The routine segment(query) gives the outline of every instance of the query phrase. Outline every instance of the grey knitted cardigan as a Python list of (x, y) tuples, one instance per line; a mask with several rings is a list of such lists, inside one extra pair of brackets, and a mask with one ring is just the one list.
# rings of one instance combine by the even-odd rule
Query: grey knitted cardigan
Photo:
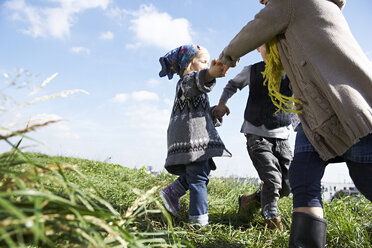
[(213, 163), (211, 160), (212, 157), (225, 156), (231, 156), (231, 154), (225, 147), (213, 123), (210, 111), (210, 106), (207, 93), (211, 91), (217, 81), (205, 82), (205, 76), (206, 70), (202, 70), (198, 72), (191, 72), (180, 79), (177, 84), (176, 90), (176, 94), (168, 128), (167, 133), (168, 152), (165, 164), (167, 171), (173, 174), (180, 175), (185, 172), (185, 165), (197, 161), (208, 160)]

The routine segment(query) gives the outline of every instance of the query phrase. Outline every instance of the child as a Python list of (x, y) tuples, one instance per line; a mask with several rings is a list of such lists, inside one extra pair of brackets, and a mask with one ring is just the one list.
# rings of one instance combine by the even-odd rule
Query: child
[[(288, 140), (292, 128), (291, 123), (291, 116), (286, 114), (282, 111), (276, 112), (277, 110), (269, 97), (267, 85), (264, 87), (264, 79), (262, 73), (265, 68), (265, 62), (262, 61), (253, 65), (247, 66), (236, 76), (227, 83), (222, 94), (218, 105), (212, 112), (212, 116), (220, 118), (225, 114), (229, 114), (229, 110), (226, 105), (227, 101), (240, 89), (241, 90), (249, 84), (249, 95), (244, 115), (244, 121), (240, 132), (245, 134), (247, 142), (247, 149), (252, 162), (258, 173), (260, 178), (263, 182), (262, 190), (259, 190), (252, 194), (244, 194), (239, 197), (239, 208), (238, 215), (244, 215), (251, 207), (257, 203), (261, 203), (261, 213), (268, 228), (282, 230), (282, 225), (277, 204), (279, 197), (288, 196), (290, 192), (288, 177), (288, 170), (292, 158), (292, 154)], [(290, 96), (292, 95), (289, 85), (289, 81), (287, 77), (283, 77), (281, 84), (281, 93)], [(257, 49), (265, 61), (266, 55), (266, 47), (263, 45)]]
[(214, 59), (208, 69), (210, 55), (206, 49), (196, 45), (187, 45), (176, 48), (159, 59), (163, 70), (159, 73), (160, 77), (168, 76), (170, 80), (176, 72), (180, 77), (176, 87), (176, 95), (167, 133), (168, 153), (165, 164), (166, 171), (179, 176), (172, 184), (160, 191), (161, 198), (167, 210), (172, 214), (176, 216), (180, 209), (179, 201), (188, 189), (190, 192), (189, 217), (189, 222), (207, 226), (209, 220), (208, 213), (207, 190), (208, 178), (211, 168), (215, 170), (215, 166), (212, 157), (221, 156), (231, 156), (231, 154), (227, 151), (214, 126), (210, 111), (209, 99), (207, 93), (211, 91), (216, 82), (215, 78), (224, 76), (224, 67)]
[(292, 0), (264, 0), (265, 6), (233, 39), (220, 55), (219, 61), (228, 66), (235, 66), (239, 58), (263, 43), (273, 44), (273, 51), (278, 51), (282, 65), (290, 80), (294, 96), (302, 102), (297, 108), (301, 122), (297, 134), (294, 155), (289, 172), (289, 177), (293, 199), (293, 208), (290, 247), (324, 247), (326, 242), (326, 222), (323, 216), (321, 193), (321, 181), (326, 165), (333, 159), (340, 157), (346, 161), (350, 175), (359, 191), (372, 202), (372, 65), (354, 38), (341, 11), (346, 0), (308, 0), (304, 1)]

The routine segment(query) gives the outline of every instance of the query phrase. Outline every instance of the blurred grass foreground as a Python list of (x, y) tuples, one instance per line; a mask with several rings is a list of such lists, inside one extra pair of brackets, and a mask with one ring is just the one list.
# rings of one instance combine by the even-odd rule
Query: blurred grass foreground
[[(172, 218), (163, 207), (158, 196), (158, 191), (173, 181), (175, 177), (166, 173), (152, 174), (146, 168), (130, 169), (120, 165), (60, 156), (49, 156), (38, 153), (23, 152), (21, 146), (24, 139), (30, 139), (27, 135), (34, 130), (58, 121), (53, 119), (38, 119), (38, 123), (27, 120), (13, 122), (14, 118), (6, 118), (15, 114), (19, 110), (38, 102), (79, 92), (86, 93), (82, 90), (64, 91), (56, 94), (37, 96), (41, 90), (57, 75), (55, 74), (33, 89), (27, 97), (35, 97), (24, 103), (13, 102), (4, 91), (0, 91), (1, 102), (0, 113), (0, 142), (8, 144), (9, 150), (0, 154), (0, 247), (165, 247), (287, 247), (291, 222), (292, 198), (285, 198), (278, 201), (284, 228), (283, 232), (267, 229), (259, 212), (253, 212), (244, 219), (238, 219), (236, 214), (238, 206), (237, 198), (240, 194), (253, 192), (258, 187), (250, 182), (231, 179), (211, 178), (208, 186), (210, 223), (207, 227), (202, 227), (188, 223), (188, 194), (181, 199), (181, 212), (177, 218)], [(325, 203), (325, 216), (328, 222), (327, 237), (327, 247), (371, 247), (372, 233), (372, 203), (360, 195), (338, 199)], [(26, 88), (27, 84), (18, 85), (20, 71), (12, 81), (7, 73), (5, 78), (9, 79), (5, 89)]]
[[(0, 208), (0, 246), (11, 247), (220, 247), (287, 247), (291, 220), (291, 198), (280, 199), (279, 205), (284, 226), (283, 232), (266, 229), (259, 212), (255, 212), (243, 220), (236, 217), (238, 194), (254, 191), (258, 187), (250, 183), (228, 179), (212, 178), (209, 185), (210, 225), (202, 228), (188, 223), (188, 195), (182, 198), (180, 216), (172, 219), (160, 203), (158, 191), (176, 178), (166, 173), (152, 174), (145, 169), (131, 169), (117, 165), (81, 159), (57, 156), (53, 157), (36, 153), (23, 153), (15, 149), (1, 155)], [(371, 247), (372, 227), (372, 203), (360, 195), (338, 199), (325, 204), (325, 215), (328, 221), (327, 247)]]

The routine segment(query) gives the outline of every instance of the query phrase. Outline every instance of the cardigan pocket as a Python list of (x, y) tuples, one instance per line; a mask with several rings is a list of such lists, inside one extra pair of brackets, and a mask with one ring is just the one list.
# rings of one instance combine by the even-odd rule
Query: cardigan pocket
[(323, 85), (324, 83), (318, 75), (317, 71), (310, 61), (303, 59), (300, 64), (299, 74), (301, 75), (301, 82), (303, 97), (304, 98), (303, 111), (304, 115), (309, 126), (313, 130), (315, 130), (322, 127), (325, 123), (331, 119), (334, 114), (333, 108), (330, 104), (326, 95), (321, 90), (318, 85)]

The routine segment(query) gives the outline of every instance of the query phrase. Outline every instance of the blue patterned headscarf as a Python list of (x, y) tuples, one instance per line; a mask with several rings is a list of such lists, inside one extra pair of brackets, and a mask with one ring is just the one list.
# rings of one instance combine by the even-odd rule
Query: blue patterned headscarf
[(186, 67), (189, 63), (194, 55), (196, 55), (200, 50), (200, 46), (196, 45), (184, 45), (172, 50), (162, 57), (160, 57), (159, 61), (162, 67), (161, 71), (159, 72), (159, 76), (161, 77), (168, 76), (169, 79), (172, 79), (174, 74), (176, 73), (181, 76), (182, 76)]

